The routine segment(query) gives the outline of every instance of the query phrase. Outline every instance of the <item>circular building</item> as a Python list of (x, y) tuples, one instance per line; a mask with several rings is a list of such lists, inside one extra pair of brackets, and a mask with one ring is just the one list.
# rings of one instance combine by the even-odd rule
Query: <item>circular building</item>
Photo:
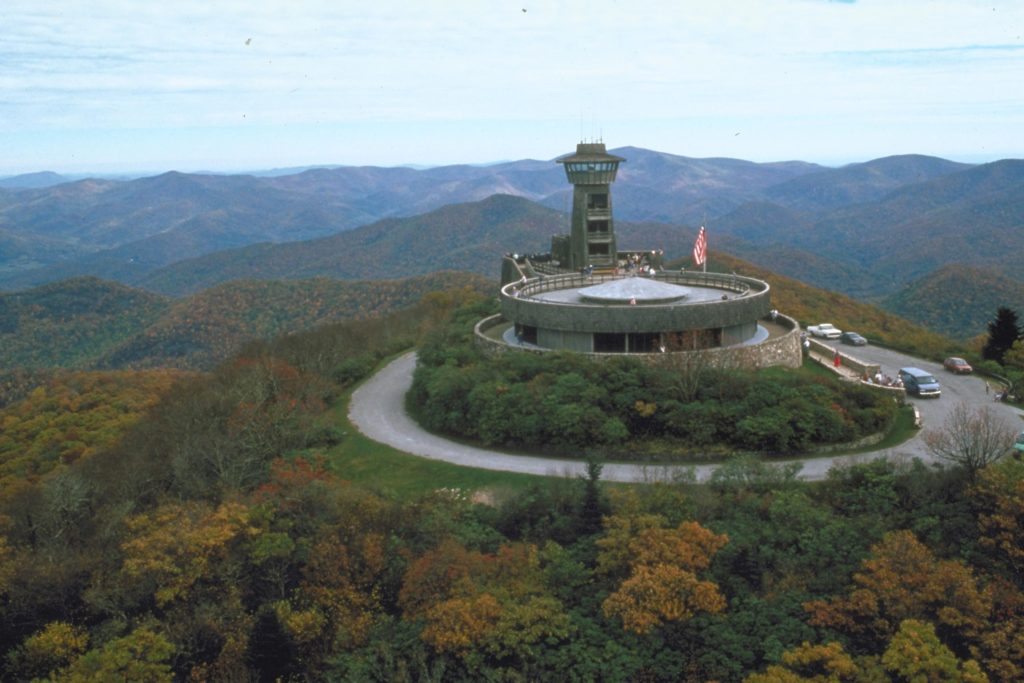
[(574, 188), (572, 234), (553, 237), (551, 254), (527, 256), (508, 254), (502, 261), (501, 313), (481, 321), (476, 328), (477, 340), (494, 350), (566, 350), (589, 354), (701, 354), (714, 363), (758, 367), (773, 365), (798, 366), (802, 359), (798, 324), (772, 310), (768, 282), (733, 274), (664, 270), (660, 252), (617, 252), (613, 228), (609, 190), (621, 158), (605, 154), (603, 144), (580, 144), (576, 154), (560, 159)]

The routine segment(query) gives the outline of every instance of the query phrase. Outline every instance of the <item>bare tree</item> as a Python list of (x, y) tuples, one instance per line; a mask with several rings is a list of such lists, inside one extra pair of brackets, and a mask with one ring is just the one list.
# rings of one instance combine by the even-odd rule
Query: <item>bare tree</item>
[(961, 402), (947, 415), (941, 428), (926, 430), (922, 437), (928, 450), (937, 457), (965, 468), (971, 477), (979, 470), (1008, 453), (1016, 435), (1016, 430), (1010, 422), (986, 405), (972, 410), (968, 404)]

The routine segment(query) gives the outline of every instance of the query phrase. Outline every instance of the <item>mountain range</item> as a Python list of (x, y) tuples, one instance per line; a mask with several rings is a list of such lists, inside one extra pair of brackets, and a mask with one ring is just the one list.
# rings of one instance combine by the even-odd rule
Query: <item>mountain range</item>
[[(495, 276), (500, 252), (547, 250), (552, 234), (567, 232), (571, 190), (558, 163), (526, 160), (481, 167), (464, 165), (419, 170), (410, 168), (341, 167), (272, 175), (230, 176), (173, 173), (127, 181), (92, 179), (41, 187), (0, 188), (0, 289), (15, 290), (79, 275), (99, 276), (178, 297), (236, 278), (305, 278), (325, 276), (347, 279), (399, 278), (447, 268)], [(912, 301), (939, 268), (962, 266), (960, 278), (984, 273), (989, 299), (1022, 311), (1020, 256), (1024, 250), (1024, 163), (1013, 159), (975, 166), (919, 155), (894, 156), (832, 169), (799, 161), (762, 164), (733, 159), (697, 159), (629, 147), (610, 150), (625, 159), (612, 192), (620, 247), (630, 249), (664, 248), (671, 257), (688, 254), (698, 224), (706, 218), (712, 251), (720, 248), (780, 274), (887, 306)], [(944, 311), (946, 322), (923, 320), (920, 306), (908, 314), (960, 338), (978, 334), (977, 319), (993, 313), (975, 311), (963, 296), (929, 287), (927, 310)]]

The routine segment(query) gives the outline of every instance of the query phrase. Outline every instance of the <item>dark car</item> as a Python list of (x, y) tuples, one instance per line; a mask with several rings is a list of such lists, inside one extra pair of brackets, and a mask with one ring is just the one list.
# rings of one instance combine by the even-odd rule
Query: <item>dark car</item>
[(862, 346), (868, 343), (864, 337), (855, 332), (848, 331), (841, 334), (840, 341), (846, 344), (857, 346)]
[(941, 389), (939, 384), (932, 375), (925, 371), (915, 367), (908, 367), (899, 369), (899, 378), (902, 382), (907, 393), (921, 397), (933, 397), (938, 398), (941, 394)]
[(947, 370), (956, 374), (968, 374), (972, 373), (973, 369), (964, 359), (957, 357), (950, 357), (945, 359), (943, 365)]

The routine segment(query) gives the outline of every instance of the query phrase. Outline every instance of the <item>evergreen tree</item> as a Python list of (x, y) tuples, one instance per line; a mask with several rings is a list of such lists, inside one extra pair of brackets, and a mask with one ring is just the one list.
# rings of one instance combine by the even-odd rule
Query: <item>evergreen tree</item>
[(983, 358), (1002, 363), (1004, 355), (1022, 335), (1018, 322), (1018, 317), (1016, 312), (1006, 307), (999, 307), (995, 319), (988, 324), (989, 335), (982, 352)]
[(602, 495), (599, 485), (603, 465), (595, 459), (588, 459), (586, 464), (587, 476), (584, 482), (584, 492), (579, 511), (577, 532), (581, 535), (590, 535), (600, 532), (602, 528), (602, 517), (610, 512), (610, 507)]

